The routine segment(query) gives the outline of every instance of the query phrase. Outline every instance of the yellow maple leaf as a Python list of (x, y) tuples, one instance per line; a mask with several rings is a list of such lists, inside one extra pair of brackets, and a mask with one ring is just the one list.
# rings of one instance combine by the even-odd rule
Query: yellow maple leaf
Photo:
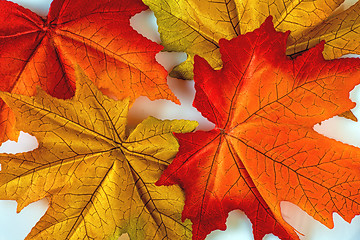
[(279, 31), (291, 31), (288, 42), (287, 55), (297, 54), (314, 46), (322, 40), (326, 40), (325, 48), (323, 53), (326, 59), (336, 58), (349, 53), (360, 53), (360, 34), (357, 30), (360, 23), (359, 13), (360, 9), (360, 1), (350, 8), (335, 15), (331, 15), (345, 0), (318, 0), (314, 1), (302, 0), (267, 0), (263, 1), (251, 0), (226, 0), (222, 1), (200, 0), (143, 0), (155, 14), (158, 22), (161, 39), (166, 51), (180, 51), (188, 54), (187, 60), (172, 71), (171, 76), (188, 79), (193, 79), (193, 56), (198, 55), (206, 59), (213, 68), (218, 69), (222, 67), (218, 42), (222, 38), (231, 39), (239, 35), (252, 31), (260, 26), (267, 16), (272, 15), (275, 28)]
[(32, 230), (26, 239), (48, 239), (56, 236), (56, 239), (116, 239), (123, 233), (128, 233), (131, 239), (191, 239), (191, 223), (187, 221), (183, 223), (180, 214), (183, 207), (184, 197), (180, 187), (158, 187), (154, 185), (161, 173), (167, 166), (178, 150), (178, 143), (172, 132), (190, 132), (197, 126), (196, 122), (183, 120), (163, 121), (150, 117), (138, 125), (130, 134), (126, 133), (126, 122), (129, 100), (115, 101), (105, 96), (82, 74), (78, 73), (76, 92), (74, 98), (69, 100), (55, 99), (40, 89), (35, 97), (30, 97), (2, 92), (1, 96), (16, 114), (18, 127), (36, 137), (39, 142), (39, 147), (31, 152), (13, 155), (7, 154), (0, 154), (1, 171), (0, 176), (0, 199), (17, 201), (19, 211), (29, 204), (45, 197), (49, 198), (50, 206), (46, 213)]

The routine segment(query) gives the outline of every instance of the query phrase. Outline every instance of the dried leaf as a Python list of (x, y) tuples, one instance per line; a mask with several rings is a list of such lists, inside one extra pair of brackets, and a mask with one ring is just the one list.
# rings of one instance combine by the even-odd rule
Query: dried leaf
[[(94, 1), (72, 0), (53, 0), (48, 16), (45, 20), (29, 10), (11, 2), (0, 0), (0, 76), (1, 80), (0, 90), (20, 94), (33, 95), (38, 84), (51, 95), (60, 98), (68, 98), (73, 95), (75, 86), (74, 66), (80, 66), (103, 92), (120, 99), (130, 97), (131, 101), (142, 94), (153, 100), (163, 98), (179, 103), (177, 99), (171, 92), (166, 83), (167, 74), (164, 68), (156, 62), (155, 57), (162, 47), (137, 33), (130, 25), (129, 21), (130, 17), (148, 8), (139, 0), (102, 0)], [(14, 127), (14, 117), (6, 105), (1, 100), (0, 107), (0, 143), (8, 139), (17, 140), (18, 133)]]
[(224, 64), (222, 70), (213, 70), (209, 63), (201, 57), (195, 57), (195, 83), (196, 93), (194, 105), (205, 117), (215, 124), (216, 128), (208, 132), (199, 132), (176, 135), (180, 144), (179, 153), (162, 175), (157, 185), (179, 184), (185, 190), (186, 198), (182, 219), (190, 218), (193, 223), (193, 239), (202, 239), (213, 230), (226, 228), (225, 222), (229, 212), (235, 209), (243, 210), (252, 222), (255, 240), (260, 240), (266, 233), (273, 233), (283, 240), (298, 238), (293, 228), (285, 222), (281, 215), (280, 201), (288, 201), (296, 204), (314, 218), (329, 227), (333, 227), (332, 213), (336, 212), (349, 222), (356, 215), (360, 213), (360, 149), (328, 138), (314, 131), (312, 126), (324, 120), (349, 110), (356, 105), (349, 98), (349, 91), (360, 82), (360, 59), (324, 60), (322, 53), (324, 42), (291, 61), (285, 54), (288, 33), (276, 32), (270, 17), (259, 29), (231, 40), (220, 40), (220, 50)]
[(172, 132), (188, 132), (194, 129), (198, 123), (184, 120), (163, 121), (150, 117), (141, 123), (127, 136), (126, 131), (126, 122), (129, 100), (115, 101), (103, 95), (90, 80), (82, 80), (87, 78), (80, 73), (74, 98), (69, 100), (55, 99), (40, 89), (35, 97), (6, 93), (0, 95), (16, 114), (17, 122), (19, 128), (35, 136), (39, 142), (39, 147), (31, 152), (13, 155), (7, 154), (0, 154), (1, 169), (0, 174), (0, 199), (16, 200), (18, 204), (18, 212), (30, 203), (46, 197), (49, 199), (50, 205), (46, 213), (32, 230), (26, 239), (50, 239), (56, 235), (56, 239), (116, 239), (123, 233), (127, 232), (132, 239), (191, 239), (191, 222), (181, 223), (180, 216), (184, 199), (182, 191), (179, 187), (157, 187), (153, 184), (160, 176), (162, 170), (167, 166), (178, 150), (178, 144)]
[(187, 60), (172, 71), (171, 76), (188, 79), (193, 79), (193, 56), (198, 55), (206, 59), (213, 68), (218, 69), (222, 66), (218, 43), (221, 38), (231, 39), (241, 34), (252, 31), (260, 26), (267, 16), (273, 15), (275, 28), (279, 31), (291, 31), (288, 41), (287, 54), (291, 55), (300, 53), (316, 45), (322, 40), (326, 40), (323, 55), (328, 59), (337, 58), (348, 53), (360, 54), (360, 35), (358, 29), (360, 22), (359, 14), (360, 10), (360, 1), (352, 7), (333, 16), (334, 10), (342, 4), (345, 0), (319, 0), (315, 1), (299, 0), (275, 1), (239, 0), (214, 1), (208, 0), (142, 0), (155, 12), (158, 22), (160, 35), (166, 51), (173, 51), (186, 52), (188, 56)]

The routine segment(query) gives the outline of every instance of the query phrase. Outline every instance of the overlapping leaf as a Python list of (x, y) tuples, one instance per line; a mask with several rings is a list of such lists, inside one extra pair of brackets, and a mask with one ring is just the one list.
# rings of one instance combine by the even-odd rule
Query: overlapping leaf
[[(166, 81), (167, 74), (163, 67), (155, 61), (155, 55), (163, 48), (143, 37), (130, 27), (129, 18), (147, 8), (140, 0), (101, 0), (93, 1), (71, 0), (53, 0), (48, 16), (45, 20), (29, 10), (11, 2), (0, 0), (0, 6), (0, 90), (21, 94), (31, 95), (35, 93), (36, 85), (40, 85), (45, 90), (53, 96), (61, 98), (68, 98), (73, 95), (75, 86), (74, 66), (80, 66), (102, 91), (120, 99), (130, 97), (131, 101), (142, 94), (152, 99), (163, 98), (178, 102), (168, 87)], [(14, 127), (14, 117), (6, 105), (1, 101), (0, 106), (0, 141), (2, 142), (8, 139), (17, 140), (18, 133)]]
[(40, 147), (31, 152), (13, 155), (7, 154), (0, 154), (1, 169), (0, 174), (0, 199), (9, 199), (18, 201), (18, 212), (30, 203), (46, 197), (50, 200), (50, 206), (46, 213), (32, 230), (26, 239), (116, 239), (122, 233), (127, 232), (132, 239), (191, 239), (191, 222), (181, 222), (180, 215), (184, 204), (183, 193), (179, 187), (157, 187), (153, 184), (160, 176), (162, 170), (167, 166), (178, 150), (178, 144), (172, 132), (191, 132), (198, 124), (185, 120), (163, 121), (150, 117), (137, 126), (130, 134), (126, 134), (126, 122), (129, 100), (115, 101), (103, 95), (90, 80), (77, 79), (77, 86), (75, 97), (69, 100), (56, 99), (41, 91), (34, 97), (7, 93), (2, 93), (1, 97), (15, 112), (19, 128), (37, 137)]
[(348, 53), (360, 53), (360, 35), (358, 29), (360, 25), (359, 15), (360, 11), (360, 3), (357, 3), (352, 7), (333, 16), (331, 15), (345, 0), (318, 0), (314, 1), (300, 0), (276, 0), (272, 1), (244, 0), (225, 0), (221, 1), (203, 0), (142, 0), (155, 12), (158, 22), (162, 43), (167, 51), (176, 51), (185, 52), (189, 55), (186, 61), (173, 70), (172, 75), (180, 78), (193, 79), (193, 56), (198, 55), (206, 59), (212, 67), (219, 69), (222, 64), (219, 51), (219, 39), (224, 38), (229, 40), (239, 35), (256, 29), (270, 15), (274, 16), (274, 24), (276, 29), (280, 31), (291, 31), (288, 41), (287, 54), (295, 54), (311, 48), (322, 40), (326, 40), (324, 55), (327, 59), (336, 58)]
[(270, 17), (259, 29), (229, 41), (224, 39), (219, 42), (224, 67), (220, 70), (213, 70), (207, 61), (199, 57), (195, 58), (195, 82), (196, 94), (194, 105), (203, 115), (216, 125), (215, 129), (208, 132), (199, 132), (176, 135), (180, 144), (179, 153), (162, 175), (157, 184), (162, 185), (178, 184), (185, 190), (186, 198), (182, 219), (190, 218), (193, 223), (193, 239), (202, 239), (213, 230), (226, 228), (225, 222), (229, 211), (236, 209), (242, 209), (252, 221), (255, 239), (260, 240), (266, 233), (273, 233), (283, 239), (298, 239), (293, 228), (283, 220), (280, 210), (280, 201), (288, 201), (294, 203), (313, 217), (329, 227), (333, 226), (332, 213), (336, 212), (349, 222), (360, 210), (360, 149), (333, 140), (319, 134), (313, 130), (313, 125), (350, 109), (355, 105), (349, 98), (349, 91), (360, 82), (360, 59), (344, 59), (327, 61), (322, 57), (323, 42), (292, 61), (285, 55), (286, 41), (289, 33), (276, 32)]

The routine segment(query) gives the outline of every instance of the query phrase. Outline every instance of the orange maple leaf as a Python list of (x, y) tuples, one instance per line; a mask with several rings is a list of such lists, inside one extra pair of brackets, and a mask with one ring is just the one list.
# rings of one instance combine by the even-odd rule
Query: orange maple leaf
[(325, 61), (322, 55), (324, 43), (320, 44), (293, 60), (285, 57), (286, 41), (289, 33), (276, 32), (269, 17), (264, 24), (258, 29), (229, 41), (224, 39), (220, 41), (220, 49), (224, 65), (221, 70), (215, 70), (202, 58), (196, 56), (194, 69), (196, 94), (194, 105), (203, 115), (217, 126), (209, 132), (199, 132), (176, 135), (180, 144), (179, 152), (174, 160), (164, 172), (157, 184), (162, 185), (178, 184), (185, 189), (186, 197), (182, 218), (189, 218), (193, 223), (193, 239), (203, 239), (213, 230), (226, 228), (225, 222), (229, 212), (235, 209), (243, 210), (252, 222), (255, 239), (260, 240), (266, 233), (273, 233), (283, 239), (299, 239), (294, 230), (281, 216), (280, 201), (288, 201), (294, 203), (326, 226), (333, 227), (332, 212), (338, 212), (346, 221), (350, 221), (355, 215), (360, 213), (360, 149), (328, 138), (314, 131), (313, 126), (322, 121), (353, 108), (355, 104), (349, 98), (349, 91), (360, 82), (360, 59), (344, 59)]
[[(177, 99), (167, 86), (166, 79), (167, 73), (163, 67), (155, 61), (155, 56), (163, 47), (147, 39), (136, 32), (130, 25), (129, 21), (130, 17), (146, 9), (141, 0), (100, 0), (94, 1), (72, 0), (54, 0), (51, 5), (48, 16), (44, 19), (29, 10), (11, 2), (0, 0), (0, 76), (1, 80), (0, 90), (18, 94), (33, 95), (38, 84), (51, 95), (60, 98), (68, 98), (74, 95), (75, 81), (74, 66), (78, 65), (95, 83), (104, 92), (121, 99), (129, 96), (132, 100), (141, 95), (145, 95), (152, 100), (162, 98), (168, 99), (178, 103)], [(0, 142), (10, 139), (16, 140), (19, 132), (15, 130), (13, 114), (2, 100), (0, 106)]]

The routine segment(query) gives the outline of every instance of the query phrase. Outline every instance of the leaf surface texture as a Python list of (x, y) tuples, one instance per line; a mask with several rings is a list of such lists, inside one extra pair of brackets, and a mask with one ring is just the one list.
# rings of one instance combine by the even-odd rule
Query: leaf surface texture
[(196, 95), (193, 105), (209, 120), (215, 124), (215, 129), (207, 132), (202, 131), (176, 135), (180, 144), (179, 152), (174, 160), (164, 172), (157, 184), (162, 185), (178, 184), (185, 190), (186, 198), (182, 219), (190, 218), (193, 223), (193, 240), (203, 239), (213, 230), (226, 228), (225, 222), (229, 212), (236, 209), (244, 211), (252, 223), (255, 240), (259, 240), (269, 233), (273, 233), (281, 239), (299, 239), (294, 230), (281, 216), (280, 201), (288, 201), (297, 205), (317, 220), (329, 227), (333, 227), (332, 213), (336, 212), (349, 222), (356, 215), (360, 213), (360, 149), (328, 138), (314, 131), (313, 125), (353, 108), (356, 104), (349, 100), (349, 93), (360, 81), (360, 61), (356, 59), (325, 60), (322, 54), (323, 42), (293, 60), (289, 59), (285, 53), (289, 32), (284, 33), (275, 31), (271, 18), (268, 18), (260, 28), (230, 40), (220, 40), (220, 50), (224, 64), (222, 69), (215, 71), (206, 60), (200, 57), (195, 57), (195, 81)]
[(123, 233), (128, 233), (131, 239), (189, 239), (191, 235), (191, 222), (181, 222), (180, 215), (184, 202), (183, 191), (178, 187), (158, 187), (153, 184), (160, 176), (162, 170), (167, 166), (178, 150), (178, 144), (172, 132), (190, 132), (198, 125), (194, 122), (184, 120), (162, 121), (152, 117), (147, 118), (127, 135), (126, 122), (129, 104), (129, 100), (115, 101), (103, 95), (85, 75), (78, 73), (76, 92), (74, 98), (67, 100), (57, 99), (39, 89), (35, 97), (31, 97), (3, 92), (1, 96), (16, 114), (18, 127), (38, 138), (39, 147), (33, 151), (20, 154), (0, 154), (1, 169), (0, 176), (0, 199), (17, 200), (19, 211), (29, 204), (45, 197), (49, 199), (50, 205), (46, 213), (30, 232), (26, 239), (48, 239), (56, 236), (56, 239), (116, 239)]
[[(75, 87), (75, 76), (74, 69), (79, 66), (95, 83), (103, 92), (118, 99), (129, 97), (132, 103), (138, 96), (147, 96), (152, 100), (163, 98), (179, 103), (168, 87), (166, 78), (167, 73), (163, 67), (155, 61), (155, 56), (163, 47), (147, 39), (135, 31), (130, 25), (129, 19), (136, 14), (148, 8), (139, 0), (103, 0), (93, 1), (71, 0), (54, 0), (51, 5), (48, 16), (44, 19), (29, 10), (9, 1), (0, 0), (0, 76), (1, 80), (0, 90), (20, 94), (33, 95), (38, 84), (51, 95), (60, 98), (68, 98), (74, 95)], [(15, 128), (14, 118), (13, 114), (5, 104), (0, 102), (0, 141), (17, 140), (18, 132)]]
[(287, 42), (287, 55), (296, 55), (316, 45), (322, 40), (326, 41), (323, 53), (326, 59), (333, 59), (349, 53), (360, 54), (359, 29), (360, 20), (359, 18), (360, 6), (359, 2), (347, 10), (336, 12), (334, 11), (345, 1), (341, 0), (318, 0), (314, 1), (300, 0), (221, 0), (217, 1), (207, 0), (142, 0), (155, 12), (158, 22), (162, 43), (166, 51), (174, 51), (185, 52), (188, 56), (187, 60), (172, 71), (171, 76), (187, 79), (193, 79), (193, 57), (198, 55), (206, 59), (212, 67), (217, 69), (221, 68), (222, 64), (219, 48), (219, 39), (224, 38), (229, 40), (237, 36), (257, 29), (269, 15), (273, 15), (273, 22), (276, 30), (284, 32), (290, 30), (291, 32)]

